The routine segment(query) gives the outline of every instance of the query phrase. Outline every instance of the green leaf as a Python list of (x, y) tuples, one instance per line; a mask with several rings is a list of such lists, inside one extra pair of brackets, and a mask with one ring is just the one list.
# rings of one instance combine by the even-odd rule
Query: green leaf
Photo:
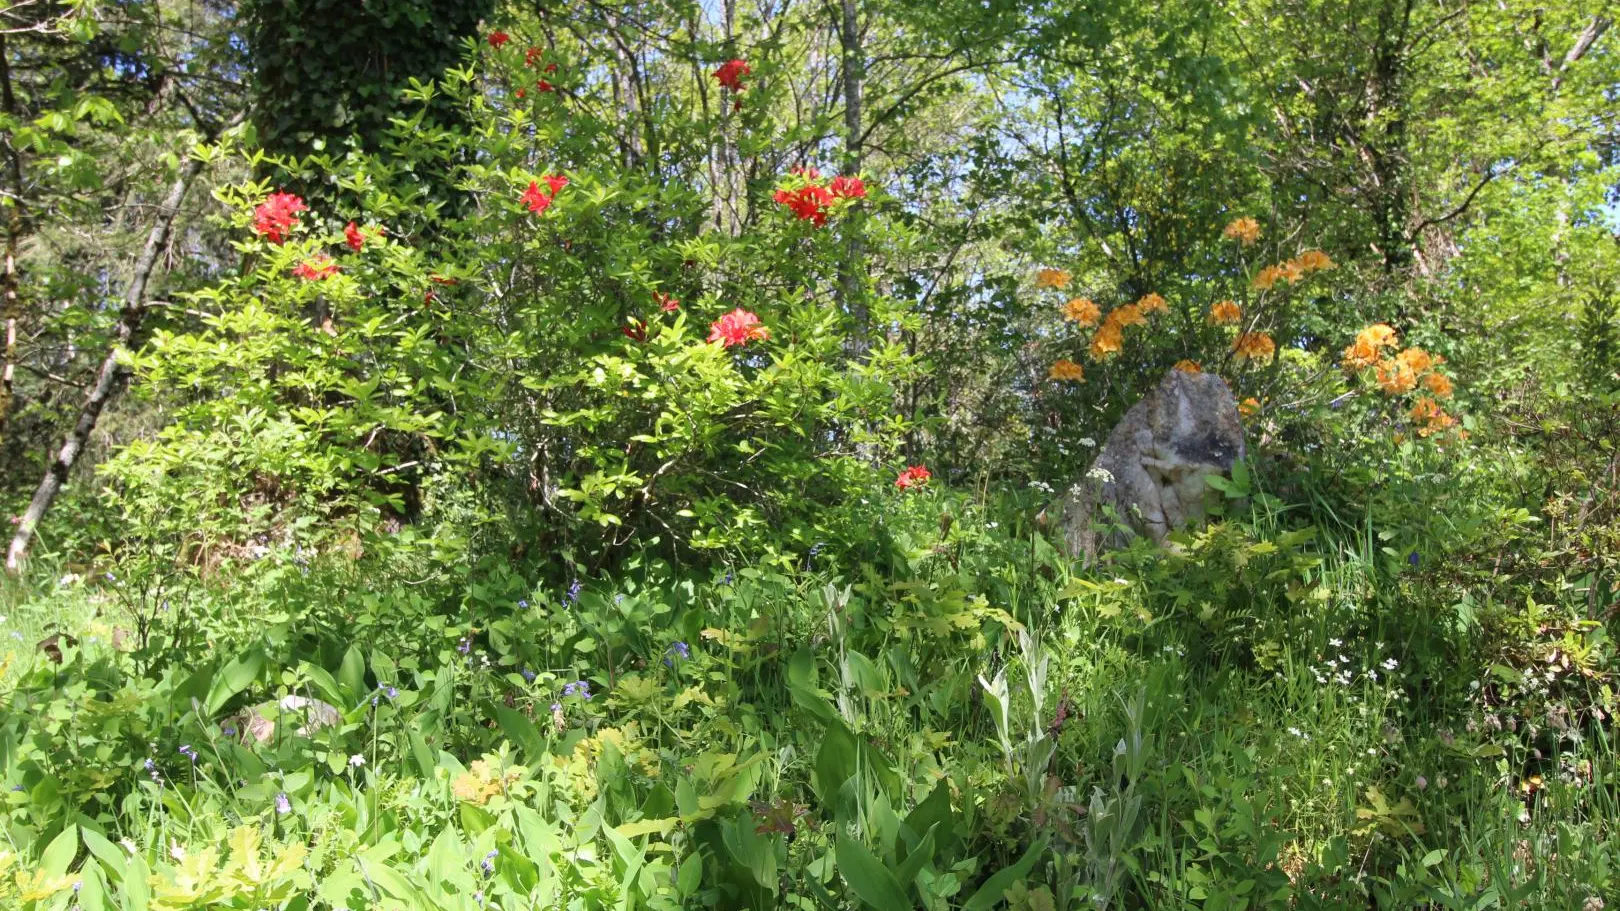
[(909, 887), (921, 869), (932, 859), (935, 848), (935, 830), (939, 824), (936, 823), (934, 827), (930, 827), (917, 847), (910, 852), (895, 873), (896, 879), (902, 888)]
[(344, 656), (338, 672), (338, 681), (346, 689), (347, 701), (343, 704), (353, 706), (365, 693), (366, 689), (364, 681), (365, 669), (364, 659), (356, 645), (351, 644)]
[(858, 746), (854, 737), (842, 723), (834, 723), (827, 728), (815, 760), (815, 784), (822, 802), (830, 807), (836, 808), (838, 796), (843, 785), (855, 775), (858, 765)]
[(1031, 868), (1045, 850), (1048, 839), (1043, 835), (1030, 847), (1019, 861), (991, 876), (963, 906), (963, 911), (988, 911), (1000, 902), (1004, 894), (1011, 885), (1026, 876)]
[(79, 834), (77, 827), (70, 824), (52, 840), (43, 853), (39, 865), (41, 870), (51, 876), (64, 876), (77, 853)]
[(855, 894), (869, 905), (882, 911), (911, 908), (913, 904), (895, 875), (863, 845), (843, 835), (839, 835), (836, 844), (836, 859), (838, 870)]
[(216, 713), (232, 698), (249, 688), (258, 678), (266, 663), (266, 656), (262, 649), (255, 647), (227, 664), (212, 679), (205, 702), (206, 713), (211, 717)]

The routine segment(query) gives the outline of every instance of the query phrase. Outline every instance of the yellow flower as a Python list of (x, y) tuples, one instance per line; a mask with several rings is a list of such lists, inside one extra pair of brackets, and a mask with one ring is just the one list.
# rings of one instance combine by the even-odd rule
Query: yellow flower
[(1071, 273), (1062, 269), (1044, 268), (1036, 272), (1035, 284), (1036, 288), (1049, 288), (1062, 289), (1068, 286), (1072, 278)]
[(1142, 313), (1167, 312), (1168, 308), (1167, 301), (1157, 293), (1148, 293), (1139, 300), (1135, 305)]
[(1442, 399), (1449, 398), (1453, 395), (1453, 385), (1451, 380), (1443, 374), (1438, 372), (1432, 372), (1423, 377), (1423, 385), (1434, 397)]
[(1233, 346), (1234, 358), (1239, 361), (1252, 359), (1261, 360), (1268, 360), (1275, 356), (1275, 343), (1268, 334), (1261, 332), (1241, 333), (1234, 341)]
[(1115, 308), (1110, 312), (1107, 319), (1118, 327), (1124, 327), (1134, 325), (1142, 325), (1146, 323), (1146, 318), (1138, 304), (1129, 304)]
[(1355, 340), (1343, 353), (1343, 365), (1346, 369), (1357, 370), (1372, 366), (1378, 362), (1381, 356), (1381, 349), (1399, 344), (1396, 332), (1386, 324), (1379, 323), (1365, 328), (1359, 332)]
[(1110, 320), (1104, 324), (1095, 334), (1090, 346), (1091, 357), (1095, 360), (1104, 360), (1121, 351), (1123, 344), (1123, 337), (1119, 326)]
[(1060, 359), (1051, 366), (1048, 379), (1055, 381), (1084, 381), (1084, 371), (1080, 365), (1068, 359)]
[(1213, 305), (1208, 316), (1208, 321), (1215, 325), (1231, 325), (1239, 323), (1242, 318), (1241, 307), (1232, 300), (1222, 300)]
[(1417, 375), (1412, 369), (1400, 360), (1386, 359), (1377, 364), (1375, 378), (1381, 390), (1387, 395), (1397, 395), (1412, 391), (1417, 385)]
[(1174, 369), (1183, 372), (1193, 374), (1197, 374), (1202, 372), (1201, 366), (1198, 362), (1186, 359), (1178, 361), (1174, 366)]
[(1223, 230), (1223, 236), (1229, 239), (1237, 240), (1244, 246), (1250, 246), (1258, 240), (1261, 232), (1260, 226), (1254, 218), (1248, 217), (1240, 217), (1229, 223)]
[(1078, 297), (1070, 300), (1063, 306), (1062, 313), (1065, 319), (1075, 322), (1087, 327), (1096, 325), (1101, 315), (1100, 308), (1088, 298)]

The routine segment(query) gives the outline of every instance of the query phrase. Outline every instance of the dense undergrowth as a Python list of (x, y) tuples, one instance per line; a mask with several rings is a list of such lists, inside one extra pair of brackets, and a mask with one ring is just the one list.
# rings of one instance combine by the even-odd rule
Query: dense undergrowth
[[(228, 586), (103, 564), (8, 590), (6, 702), (1, 716), (8, 907), (156, 908), (921, 907), (1597, 908), (1618, 889), (1610, 585), (1593, 550), (1613, 553), (1613, 540), (1524, 510), (1514, 490), (1540, 474), (1502, 442), (1461, 451), (1394, 443), (1378, 484), (1336, 480), (1337, 504), (1311, 500), (1326, 463), (1296, 475), (1241, 474), (1225, 519), (1163, 551), (1140, 544), (1087, 571), (1057, 553), (1036, 520), (1039, 494), (980, 496), (938, 488), (873, 490), (848, 516), (862, 538), (816, 544), (790, 565), (736, 565), (699, 578), (654, 560), (610, 576), (535, 582), (510, 560), (489, 558), (410, 579), (413, 569), (315, 560), (270, 547)], [(1404, 477), (1430, 491), (1464, 488), (1441, 504), (1386, 495)], [(59, 655), (33, 649), (32, 633), (65, 616)], [(249, 735), (251, 706), (276, 723), (262, 743)], [(1435, 520), (1475, 529), (1469, 536), (1427, 537)], [(326, 725), (299, 698), (335, 707)]]

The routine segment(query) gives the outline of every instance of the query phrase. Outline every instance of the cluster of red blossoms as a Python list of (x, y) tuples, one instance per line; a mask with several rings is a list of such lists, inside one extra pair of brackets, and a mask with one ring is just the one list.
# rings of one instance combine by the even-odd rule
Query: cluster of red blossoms
[(340, 270), (339, 266), (326, 254), (318, 253), (314, 257), (299, 264), (291, 271), (293, 275), (307, 281), (319, 281), (327, 279), (337, 274)]
[(896, 481), (896, 486), (901, 490), (908, 490), (926, 485), (931, 478), (931, 472), (925, 466), (909, 466), (901, 472)]
[(707, 340), (712, 343), (718, 341), (725, 347), (742, 346), (753, 340), (767, 340), (771, 337), (768, 328), (762, 325), (756, 313), (738, 308), (714, 321)]
[(821, 175), (813, 168), (795, 170), (811, 182), (796, 189), (779, 189), (773, 195), (774, 201), (789, 208), (799, 220), (811, 221), (818, 227), (824, 226), (834, 202), (864, 198), (868, 194), (864, 182), (858, 177), (836, 176), (824, 186), (814, 182)]
[(284, 242), (289, 233), (298, 223), (298, 214), (308, 209), (301, 197), (290, 193), (276, 192), (270, 195), (267, 200), (255, 209), (253, 230), (276, 245)]
[(719, 83), (723, 87), (732, 91), (741, 92), (747, 88), (741, 82), (743, 77), (751, 74), (751, 67), (743, 59), (732, 59), (721, 65), (712, 75)]
[(510, 36), (505, 32), (498, 30), (493, 30), (487, 35), (487, 40), (492, 48), (498, 49), (510, 40)]
[(541, 188), (539, 181), (532, 181), (522, 196), (521, 200), (534, 214), (541, 214), (545, 212), (555, 199), (557, 193), (564, 187), (568, 185), (569, 181), (568, 177), (557, 175), (547, 175), (542, 178), (546, 185), (545, 189)]

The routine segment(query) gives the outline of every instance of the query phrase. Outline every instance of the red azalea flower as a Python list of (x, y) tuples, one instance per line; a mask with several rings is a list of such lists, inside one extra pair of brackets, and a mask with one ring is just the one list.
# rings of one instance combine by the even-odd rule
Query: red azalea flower
[(555, 92), (555, 87), (545, 79), (539, 79), (536, 84), (536, 89), (541, 92)]
[(853, 199), (864, 198), (867, 192), (864, 182), (858, 177), (837, 176), (832, 179), (829, 185), (829, 189), (834, 196), (843, 199)]
[(543, 68), (543, 72), (549, 74), (555, 73), (559, 65), (553, 62)]
[(741, 346), (753, 340), (766, 340), (770, 338), (770, 331), (761, 324), (757, 315), (740, 307), (713, 322), (708, 339), (709, 343), (719, 341), (726, 347)]
[(525, 66), (532, 67), (536, 61), (543, 53), (543, 49), (537, 46), (531, 46), (526, 49), (525, 56)]
[(292, 271), (293, 275), (307, 281), (321, 281), (331, 277), (340, 271), (339, 266), (335, 263), (325, 253), (317, 254), (311, 259), (300, 263)]
[(743, 77), (751, 74), (751, 69), (747, 63), (740, 59), (733, 59), (723, 64), (712, 74), (722, 87), (739, 92), (745, 90), (740, 81)]
[(492, 48), (498, 49), (510, 40), (510, 36), (502, 31), (496, 30), (490, 32), (487, 38), (488, 42)]
[(273, 243), (278, 244), (283, 242), (292, 228), (298, 224), (297, 214), (308, 209), (303, 200), (297, 195), (279, 192), (270, 194), (267, 200), (256, 208), (254, 214), (253, 230)]
[(645, 342), (647, 336), (646, 331), (646, 324), (639, 319), (632, 317), (629, 321), (621, 330), (626, 337), (637, 342)]
[(526, 90), (521, 87), (515, 90), (515, 95), (518, 99), (522, 99), (526, 97)]
[(542, 190), (538, 181), (532, 181), (520, 200), (527, 205), (530, 211), (536, 214), (543, 214), (554, 200), (557, 193), (570, 182), (566, 176), (548, 175), (541, 178), (547, 183), (547, 190)]
[(429, 275), (429, 280), (434, 283), (450, 286), (459, 284), (459, 280), (442, 276), (436, 273)]
[(821, 179), (821, 173), (817, 167), (800, 165), (790, 169), (791, 173), (812, 181)]
[(931, 473), (925, 466), (909, 466), (899, 474), (895, 485), (902, 490), (906, 490), (926, 485), (931, 477)]
[(358, 252), (362, 250), (365, 239), (363, 234), (357, 227), (355, 222), (351, 221), (345, 226), (344, 233), (346, 242), (353, 251)]
[(661, 312), (674, 312), (679, 309), (680, 301), (663, 292), (655, 292), (653, 296), (654, 302), (658, 304)]
[(773, 201), (789, 207), (800, 220), (811, 220), (818, 227), (825, 225), (828, 215), (828, 207), (833, 200), (833, 194), (826, 188), (814, 185), (809, 185), (795, 190), (778, 190), (773, 195)]

